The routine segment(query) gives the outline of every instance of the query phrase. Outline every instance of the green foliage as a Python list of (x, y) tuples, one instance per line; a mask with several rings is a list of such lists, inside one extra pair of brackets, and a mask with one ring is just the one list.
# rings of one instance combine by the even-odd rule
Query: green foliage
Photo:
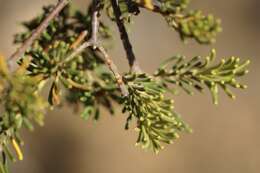
[[(51, 22), (47, 28), (43, 33), (40, 38), (35, 41), (44, 49), (47, 48), (55, 41), (63, 41), (67, 43), (73, 43), (77, 37), (84, 31), (90, 31), (91, 25), (91, 18), (90, 9), (85, 13), (78, 10), (73, 10), (70, 4), (63, 9), (59, 15), (53, 20)], [(15, 35), (15, 43), (23, 43), (31, 34), (34, 29), (41, 24), (41, 23), (46, 17), (54, 6), (48, 6), (43, 8), (43, 13), (35, 18), (27, 22), (23, 22), (22, 25), (25, 27), (26, 31)], [(108, 39), (111, 37), (111, 33), (108, 27), (101, 21), (99, 29), (99, 34), (102, 39)]]
[(127, 111), (130, 114), (126, 125), (126, 129), (128, 129), (128, 123), (134, 116), (137, 120), (137, 128), (136, 128), (139, 132), (139, 136), (137, 142), (139, 144), (146, 149), (150, 149), (157, 153), (162, 147), (161, 142), (168, 143), (168, 144), (172, 143), (174, 139), (179, 138), (178, 132), (183, 131), (191, 131), (185, 123), (181, 119), (179, 115), (173, 111), (173, 99), (166, 99), (164, 96), (165, 91), (164, 87), (160, 86), (157, 82), (150, 77), (145, 74), (129, 74), (123, 77), (128, 85), (129, 95), (125, 100), (123, 112)]
[[(142, 7), (146, 8), (162, 15), (165, 19), (169, 26), (175, 29), (179, 34), (182, 40), (184, 40), (187, 38), (191, 38), (195, 39), (199, 43), (204, 44), (208, 44), (212, 43), (216, 41), (216, 36), (222, 29), (220, 25), (220, 20), (215, 18), (213, 15), (205, 15), (199, 10), (187, 10), (188, 5), (191, 0), (159, 0), (155, 3), (150, 0), (144, 0), (146, 1), (137, 2)], [(151, 5), (147, 5), (147, 3), (150, 4)]]
[(160, 10), (164, 13), (174, 13), (179, 12), (185, 10), (190, 2), (190, 0), (160, 0), (158, 1), (160, 4)]
[[(236, 79), (248, 73), (248, 70), (246, 69), (250, 62), (249, 60), (240, 63), (240, 58), (230, 57), (232, 58), (222, 59), (218, 64), (212, 64), (216, 57), (216, 53), (215, 50), (212, 50), (210, 55), (204, 58), (198, 56), (193, 58), (187, 62), (184, 61), (185, 57), (180, 55), (175, 56), (165, 61), (155, 73), (154, 75), (160, 78), (164, 86), (168, 87), (168, 84), (172, 84), (176, 85), (180, 87), (189, 94), (193, 95), (192, 89), (194, 88), (199, 91), (203, 90), (204, 86), (208, 87), (212, 95), (214, 104), (218, 104), (218, 97), (219, 87), (223, 89), (226, 94), (233, 99), (236, 97), (233, 94), (228, 88), (229, 87), (244, 89), (248, 86), (240, 84)], [(174, 64), (172, 66), (168, 67), (170, 64)]]
[(62, 41), (56, 41), (53, 45), (49, 46), (48, 50), (44, 51), (38, 46), (27, 53), (33, 58), (27, 69), (29, 76), (42, 75), (45, 80), (51, 80), (51, 76), (53, 79), (49, 94), (49, 103), (54, 106), (61, 104), (61, 84), (66, 90), (67, 96), (66, 98), (69, 102), (74, 104), (83, 103), (85, 106), (82, 116), (85, 120), (91, 114), (95, 112), (95, 119), (98, 119), (99, 105), (102, 105), (108, 109), (112, 114), (114, 111), (109, 99), (112, 99), (118, 102), (120, 95), (111, 72), (107, 70), (101, 58), (96, 53), (91, 50), (87, 50), (80, 55), (76, 56), (71, 59), (68, 58), (70, 54), (73, 50), (70, 49), (70, 45)]
[[(90, 31), (91, 19), (90, 10), (85, 14), (79, 11), (72, 11), (71, 7), (67, 6), (60, 14), (48, 27), (45, 33), (34, 44), (31, 50), (25, 53), (33, 58), (28, 68), (28, 75), (33, 76), (41, 74), (47, 80), (54, 79), (49, 94), (49, 103), (52, 105), (59, 105), (61, 102), (61, 85), (66, 88), (66, 100), (75, 105), (75, 106), (82, 102), (85, 107), (82, 116), (85, 120), (91, 114), (95, 112), (96, 118), (97, 120), (99, 109), (99, 104), (105, 106), (111, 113), (114, 112), (110, 102), (111, 99), (118, 102), (119, 98), (119, 92), (111, 72), (107, 70), (100, 55), (91, 49), (84, 50), (81, 54), (76, 56), (71, 59), (68, 58), (73, 51), (71, 45), (83, 31)], [(26, 39), (26, 35), (30, 35), (31, 31), (38, 26), (53, 6), (44, 7), (44, 14), (37, 18), (25, 23), (27, 31), (21, 34), (16, 34), (16, 42), (22, 42)], [(102, 39), (107, 39), (111, 38), (109, 28), (100, 22), (99, 33)], [(48, 34), (51, 40), (45, 39)]]
[(11, 75), (3, 59), (1, 57), (0, 69), (1, 83), (0, 81), (1, 94), (1, 98), (0, 102), (4, 109), (1, 113), (0, 122), (0, 143), (2, 151), (2, 162), (0, 165), (0, 169), (5, 170), (8, 162), (8, 158), (13, 161), (15, 158), (9, 149), (10, 145), (12, 145), (17, 154), (18, 159), (22, 160), (23, 156), (21, 152), (19, 147), (22, 143), (19, 133), (21, 128), (25, 127), (30, 130), (33, 130), (32, 120), (33, 121), (42, 126), (43, 125), (44, 111), (46, 109), (47, 105), (44, 100), (39, 94), (38, 82), (42, 79), (38, 76), (32, 78), (28, 76), (24, 75), (25, 67), (28, 63), (24, 62), (17, 71), (12, 74)]
[[(128, 38), (124, 38), (123, 28), (136, 16), (141, 13), (140, 8), (144, 8), (161, 15), (165, 18), (168, 24), (178, 32), (182, 40), (191, 38), (202, 44), (210, 44), (215, 41), (217, 33), (221, 31), (220, 20), (210, 15), (204, 15), (200, 10), (187, 10), (189, 0), (119, 0), (120, 22), (116, 16), (115, 9), (111, 0), (104, 0), (100, 1), (92, 1), (86, 13), (72, 9), (70, 5), (66, 6), (57, 17), (50, 22), (46, 30), (42, 33), (19, 59), (17, 71), (12, 72), (7, 66), (3, 58), (0, 58), (0, 103), (3, 107), (0, 118), (0, 143), (2, 155), (0, 163), (0, 173), (8, 173), (7, 164), (8, 160), (16, 160), (10, 149), (11, 145), (21, 161), (23, 157), (20, 147), (22, 143), (19, 133), (22, 126), (32, 130), (33, 121), (43, 126), (44, 111), (49, 107), (53, 109), (68, 103), (81, 110), (81, 117), (87, 121), (91, 116), (95, 121), (100, 118), (100, 107), (105, 108), (110, 114), (114, 114), (114, 105), (123, 107), (123, 113), (129, 114), (124, 128), (129, 129), (131, 120), (136, 119), (135, 129), (139, 132), (137, 144), (147, 150), (151, 150), (157, 153), (166, 144), (170, 144), (183, 132), (191, 132), (190, 128), (182, 119), (173, 107), (173, 100), (164, 96), (175, 91), (175, 86), (179, 87), (189, 94), (193, 94), (193, 90), (203, 91), (204, 88), (208, 88), (212, 94), (213, 102), (217, 105), (220, 88), (231, 98), (236, 98), (229, 88), (238, 88), (243, 89), (247, 86), (240, 84), (238, 79), (248, 73), (249, 61), (242, 61), (236, 57), (225, 58), (218, 63), (214, 64), (216, 53), (214, 49), (206, 58), (197, 56), (185, 62), (185, 56), (177, 55), (163, 62), (153, 75), (140, 71), (125, 71), (122, 77), (107, 53), (102, 49), (101, 45), (112, 37), (109, 27), (100, 20), (100, 16), (104, 10), (108, 17), (117, 24), (128, 56), (132, 56), (132, 60), (136, 61)], [(30, 21), (22, 23), (26, 30), (15, 36), (15, 43), (24, 43), (51, 12), (54, 6), (43, 7), (43, 13)], [(49, 89), (48, 101), (42, 98), (41, 90), (46, 87)], [(88, 42), (90, 46), (79, 51), (80, 47)], [(129, 63), (132, 69), (132, 65), (128, 57)], [(98, 12), (95, 17), (93, 12)]]
[(170, 14), (166, 16), (165, 17), (165, 18), (169, 25), (175, 29), (179, 33), (182, 40), (184, 40), (187, 38), (193, 38), (198, 42), (204, 44), (211, 43), (215, 42), (215, 38), (218, 32), (222, 30), (220, 26), (220, 20), (216, 19), (215, 19), (213, 15), (209, 15), (207, 16), (203, 15), (201, 11), (190, 11), (189, 13), (184, 15), (180, 14)]
[(96, 120), (98, 120), (100, 116), (100, 106), (102, 106), (108, 110), (111, 114), (114, 114), (114, 111), (113, 102), (117, 103), (121, 103), (122, 98), (121, 98), (119, 90), (112, 75), (110, 71), (107, 71), (104, 67), (100, 65), (100, 67), (96, 67), (93, 71), (85, 71), (86, 79), (88, 79), (87, 83), (85, 85), (89, 87), (87, 88), (75, 87), (71, 88), (67, 94), (66, 98), (68, 102), (74, 104), (75, 106), (79, 104), (82, 104), (84, 108), (81, 114), (81, 117), (86, 120), (88, 120), (91, 115)]

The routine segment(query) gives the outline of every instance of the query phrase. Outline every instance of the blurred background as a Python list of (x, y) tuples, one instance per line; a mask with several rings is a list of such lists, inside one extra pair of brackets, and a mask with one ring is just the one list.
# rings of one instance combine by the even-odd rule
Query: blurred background
[[(112, 117), (103, 111), (100, 122), (84, 122), (69, 109), (56, 110), (48, 113), (46, 119), (46, 124), (44, 128), (37, 128), (32, 134), (24, 130), (23, 135), (25, 142), (24, 150), (25, 158), (24, 162), (18, 162), (12, 166), (13, 172), (26, 173), (120, 173), (216, 173), (260, 173), (260, 128), (259, 124), (260, 120), (260, 67), (260, 0), (220, 0), (216, 1), (208, 0), (197, 0), (192, 2), (191, 8), (201, 9), (208, 13), (212, 13), (221, 18), (224, 30), (218, 37), (216, 44), (209, 46), (201, 46), (191, 41), (186, 45), (182, 43), (175, 32), (167, 26), (165, 22), (160, 16), (144, 11), (139, 17), (135, 17), (130, 36), (132, 42), (140, 64), (145, 71), (152, 72), (162, 60), (178, 53), (184, 54), (190, 57), (194, 55), (207, 55), (212, 47), (216, 48), (219, 58), (235, 55), (244, 58), (249, 58), (252, 62), (250, 66), (250, 73), (241, 80), (250, 87), (245, 91), (235, 91), (238, 99), (234, 102), (221, 93), (220, 105), (214, 107), (208, 93), (203, 95), (197, 93), (192, 98), (184, 93), (175, 97), (177, 111), (181, 113), (194, 130), (194, 134), (185, 134), (172, 145), (168, 146), (157, 155), (142, 150), (134, 145), (137, 133), (133, 130), (125, 131), (124, 126), (126, 115), (121, 115), (119, 107), (116, 116)], [(8, 57), (17, 48), (12, 43), (13, 35), (24, 28), (18, 24), (22, 21), (30, 19), (41, 12), (41, 5), (54, 4), (57, 0), (0, 0), (0, 52)], [(114, 47), (110, 52), (123, 73), (128, 68), (123, 49), (115, 25), (111, 24), (116, 36)], [(73, 0), (74, 6), (85, 10), (88, 4), (87, 0)]]

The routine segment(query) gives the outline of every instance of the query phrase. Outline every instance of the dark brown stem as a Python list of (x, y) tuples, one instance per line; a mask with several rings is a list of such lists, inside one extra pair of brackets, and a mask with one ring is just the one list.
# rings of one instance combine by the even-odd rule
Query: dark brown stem
[(124, 48), (126, 52), (127, 57), (131, 71), (137, 72), (141, 72), (141, 70), (136, 60), (136, 58), (134, 54), (132, 46), (129, 39), (127, 31), (121, 18), (121, 16), (122, 14), (119, 6), (117, 0), (111, 0), (111, 2), (113, 9), (117, 25), (120, 33), (121, 39), (123, 43)]
[(59, 0), (57, 4), (53, 10), (51, 12), (44, 20), (34, 31), (30, 37), (24, 42), (20, 48), (18, 48), (16, 52), (9, 58), (9, 62), (14, 59), (17, 59), (23, 55), (26, 51), (33, 43), (41, 34), (48, 26), (51, 20), (57, 16), (60, 12), (69, 2), (68, 0)]

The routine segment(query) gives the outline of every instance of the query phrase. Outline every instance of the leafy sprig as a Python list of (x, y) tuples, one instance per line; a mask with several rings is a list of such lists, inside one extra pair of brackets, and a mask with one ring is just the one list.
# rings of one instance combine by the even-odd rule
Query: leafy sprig
[[(209, 89), (212, 95), (214, 104), (218, 104), (218, 98), (219, 88), (223, 89), (226, 94), (234, 100), (235, 96), (230, 90), (229, 87), (244, 89), (248, 86), (239, 83), (237, 80), (238, 78), (243, 76), (249, 72), (247, 68), (250, 62), (249, 60), (243, 61), (241, 62), (240, 58), (233, 57), (225, 59), (222, 59), (218, 64), (213, 64), (216, 57), (216, 53), (215, 50), (212, 50), (209, 56), (204, 58), (197, 56), (188, 61), (185, 61), (185, 57), (180, 55), (175, 56), (165, 61), (154, 74), (157, 77), (161, 79), (164, 86), (168, 86), (168, 84), (172, 84), (176, 85), (180, 87), (189, 94), (193, 95), (193, 89), (197, 89), (198, 91), (202, 91), (205, 86)], [(171, 67), (170, 64), (174, 64)]]
[(129, 116), (126, 124), (126, 128), (128, 130), (129, 122), (134, 116), (137, 120), (137, 128), (136, 128), (139, 132), (139, 136), (136, 144), (140, 144), (143, 148), (152, 150), (157, 153), (163, 147), (161, 143), (172, 143), (175, 139), (179, 138), (179, 131), (191, 131), (191, 129), (184, 123), (180, 117), (173, 109), (173, 99), (166, 99), (164, 95), (165, 91), (164, 87), (160, 85), (153, 79), (145, 74), (129, 74), (124, 76), (124, 80), (126, 81), (128, 88), (129, 92), (129, 96), (125, 99), (123, 112), (129, 112)]

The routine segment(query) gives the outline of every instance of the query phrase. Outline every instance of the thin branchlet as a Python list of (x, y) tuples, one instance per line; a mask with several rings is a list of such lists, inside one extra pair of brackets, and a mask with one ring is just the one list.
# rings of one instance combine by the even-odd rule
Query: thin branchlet
[(116, 79), (118, 85), (120, 89), (123, 96), (126, 97), (128, 94), (127, 88), (126, 87), (119, 72), (117, 67), (108, 54), (103, 46), (101, 46), (98, 42), (98, 35), (99, 21), (98, 16), (99, 10), (97, 6), (98, 6), (98, 1), (100, 0), (94, 0), (94, 4), (92, 18), (92, 35), (90, 40), (92, 43), (93, 48), (95, 49), (97, 48), (102, 54), (104, 58), (107, 65), (114, 75)]
[(99, 26), (98, 15), (100, 8), (99, 10), (99, 6), (100, 0), (95, 0), (93, 1), (92, 10), (93, 10), (92, 15), (92, 23), (91, 21), (92, 26), (91, 30), (92, 34), (91, 35), (91, 39), (93, 43), (97, 43), (98, 39), (98, 30)]
[(13, 60), (13, 59), (17, 59), (22, 56), (33, 43), (42, 33), (48, 26), (51, 20), (53, 20), (60, 12), (69, 2), (68, 0), (59, 0), (57, 4), (50, 14), (46, 17), (44, 21), (36, 28), (28, 39), (18, 48), (16, 52), (10, 56), (9, 61), (9, 62)]
[[(110, 57), (103, 46), (101, 46), (98, 42), (98, 35), (99, 21), (98, 17), (99, 9), (97, 8), (98, 4), (95, 0), (94, 2), (92, 15), (91, 30), (92, 31), (90, 39), (82, 44), (77, 48), (62, 61), (60, 62), (58, 66), (62, 66), (63, 64), (72, 60), (80, 54), (86, 49), (90, 47), (93, 47), (94, 49), (98, 49), (101, 54), (103, 55), (105, 62), (106, 63), (108, 67), (114, 75), (117, 83), (119, 87), (123, 97), (126, 97), (128, 94), (127, 88), (126, 87), (118, 70), (118, 69), (115, 64)], [(85, 35), (84, 33), (87, 33), (87, 31), (83, 31), (82, 33)], [(74, 42), (72, 45), (73, 45), (76, 43)]]
[(129, 93), (128, 92), (127, 88), (122, 79), (122, 77), (119, 72), (117, 67), (108, 54), (105, 49), (105, 48), (99, 45), (98, 47), (97, 45), (97, 48), (103, 55), (105, 59), (105, 61), (110, 70), (112, 71), (116, 79), (118, 85), (120, 89), (123, 96), (123, 97), (127, 97)]
[(103, 46), (101, 46), (98, 42), (98, 34), (99, 22), (98, 15), (99, 11), (98, 6), (98, 0), (95, 0), (93, 6), (92, 19), (91, 26), (91, 30), (92, 32), (91, 37), (88, 41), (84, 43), (76, 49), (66, 58), (65, 59), (66, 62), (70, 61), (87, 48), (89, 47), (93, 47), (94, 49), (98, 49), (102, 54), (108, 67), (114, 75), (117, 83), (119, 87), (123, 97), (126, 97), (128, 94), (127, 88), (126, 87), (118, 70), (118, 69), (115, 64), (110, 57)]

